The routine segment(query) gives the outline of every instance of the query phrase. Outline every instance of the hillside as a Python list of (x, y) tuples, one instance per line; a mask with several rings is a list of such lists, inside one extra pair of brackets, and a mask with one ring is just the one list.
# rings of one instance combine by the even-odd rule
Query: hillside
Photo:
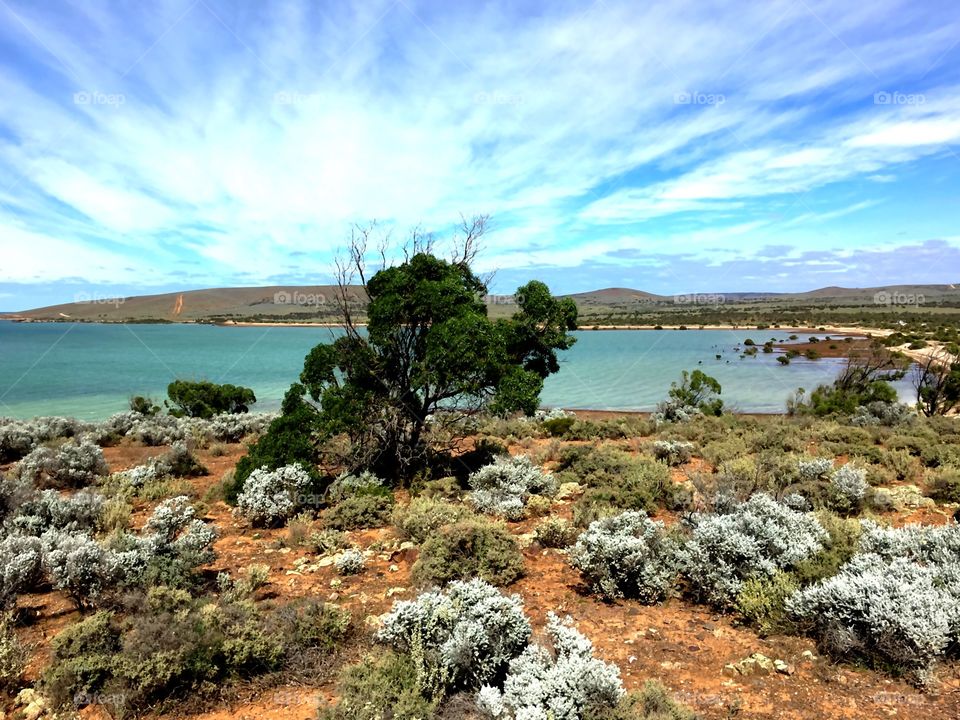
[[(223, 322), (227, 321), (322, 322), (336, 320), (335, 285), (218, 288), (120, 298), (101, 298), (0, 314), (1, 318), (36, 321), (128, 322)], [(572, 294), (584, 318), (615, 318), (635, 315), (685, 313), (711, 308), (715, 310), (772, 312), (779, 308), (793, 311), (805, 307), (828, 309), (850, 308), (873, 312), (891, 309), (911, 311), (960, 308), (960, 289), (952, 285), (898, 285), (884, 287), (862, 288), (826, 287), (800, 293), (767, 293), (750, 291), (726, 293), (691, 293), (666, 296), (629, 288), (608, 288)], [(491, 295), (490, 310), (492, 316), (510, 315), (515, 308), (512, 296)], [(358, 309), (362, 309), (363, 291), (358, 287), (353, 290)]]

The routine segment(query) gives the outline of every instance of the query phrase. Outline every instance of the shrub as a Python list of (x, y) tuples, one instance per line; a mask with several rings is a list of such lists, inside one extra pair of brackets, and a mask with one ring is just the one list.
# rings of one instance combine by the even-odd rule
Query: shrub
[(847, 514), (859, 512), (863, 506), (869, 486), (866, 480), (866, 470), (846, 464), (839, 468), (831, 475), (830, 482), (834, 508), (839, 512)]
[(520, 656), (510, 661), (507, 674), (502, 691), (490, 685), (483, 686), (478, 694), (478, 706), (491, 717), (513, 720), (528, 718), (550, 718), (554, 720), (579, 720), (586, 710), (615, 707), (624, 694), (618, 668), (593, 657), (593, 644), (574, 628), (569, 618), (562, 620), (551, 612), (548, 616), (547, 631), (552, 643), (552, 651), (538, 645), (528, 646)]
[(681, 552), (681, 569), (688, 581), (688, 590), (693, 596), (722, 608), (732, 608), (745, 580), (772, 576), (782, 570), (788, 570), (821, 551), (828, 536), (814, 515), (797, 512), (763, 494), (757, 494), (746, 501), (730, 508), (727, 514), (695, 514), (691, 519), (693, 526), (691, 537)]
[(686, 507), (690, 501), (690, 491), (672, 481), (668, 467), (664, 463), (648, 458), (634, 458), (626, 456), (627, 462), (617, 474), (605, 470), (591, 473), (588, 487), (576, 504), (574, 510), (574, 520), (579, 525), (585, 525), (600, 517), (627, 510), (640, 510), (653, 513), (660, 504), (675, 511)]
[(699, 370), (691, 372), (683, 371), (680, 383), (672, 383), (668, 395), (668, 399), (659, 404), (653, 416), (656, 422), (685, 422), (700, 415), (719, 416), (722, 412), (723, 402), (720, 398), (721, 386), (717, 380)]
[(769, 577), (754, 577), (745, 581), (742, 585), (736, 601), (736, 610), (763, 636), (784, 632), (791, 629), (790, 615), (785, 606), (786, 600), (794, 594), (799, 586), (795, 576), (790, 573), (779, 572)]
[(171, 415), (209, 419), (216, 415), (226, 413), (247, 413), (250, 405), (256, 402), (255, 394), (251, 389), (230, 384), (219, 385), (208, 381), (193, 381), (176, 380), (168, 385), (167, 392), (170, 402), (174, 406)]
[(388, 523), (394, 508), (395, 500), (393, 495), (387, 487), (380, 490), (365, 492), (342, 500), (334, 506), (325, 510), (322, 516), (325, 524), (332, 529), (341, 530), (349, 530), (374, 527), (382, 527)]
[(108, 552), (90, 536), (82, 533), (66, 533), (58, 531), (48, 531), (43, 537), (44, 546), (43, 565), (45, 571), (54, 587), (67, 592), (81, 610), (92, 606), (112, 584), (114, 572)]
[(338, 573), (342, 575), (348, 575), (357, 574), (363, 571), (365, 567), (365, 560), (363, 554), (357, 549), (351, 548), (346, 550), (337, 557), (335, 561), (335, 566)]
[(575, 417), (570, 416), (566, 417), (557, 417), (544, 420), (542, 424), (545, 431), (552, 437), (562, 437), (570, 431), (576, 421)]
[(665, 536), (663, 524), (650, 520), (644, 512), (626, 512), (593, 522), (579, 538), (570, 553), (571, 564), (581, 571), (596, 592), (608, 598), (629, 597), (648, 603), (658, 602), (666, 596), (677, 573), (677, 545)]
[(833, 469), (833, 461), (828, 458), (814, 458), (810, 459), (801, 459), (798, 463), (798, 471), (801, 482), (811, 482), (824, 479), (829, 476)]
[(421, 496), (411, 500), (407, 506), (397, 508), (393, 515), (393, 521), (403, 536), (418, 544), (423, 542), (436, 532), (440, 527), (460, 521), (472, 516), (470, 510), (461, 504)]
[(548, 518), (539, 524), (535, 530), (535, 538), (541, 546), (549, 548), (566, 548), (573, 544), (577, 539), (579, 532), (576, 527), (564, 519), (560, 518)]
[(340, 531), (324, 529), (311, 534), (309, 542), (315, 552), (319, 554), (326, 554), (347, 547), (348, 543), (344, 534)]
[(587, 709), (583, 715), (583, 720), (697, 720), (697, 716), (692, 711), (673, 700), (663, 685), (657, 681), (647, 680), (641, 691), (628, 693), (614, 708), (603, 708)]
[(14, 605), (18, 594), (33, 589), (42, 578), (42, 566), (43, 550), (41, 541), (35, 537), (16, 535), (8, 535), (0, 540), (0, 609), (5, 609)]
[(0, 616), (0, 692), (11, 694), (18, 686), (26, 664), (26, 653), (15, 632), (12, 615), (8, 612)]
[(32, 451), (19, 462), (17, 468), (20, 477), (29, 480), (40, 487), (67, 488), (79, 488), (91, 484), (108, 473), (108, 468), (100, 448), (89, 441), (83, 440), (79, 441), (69, 440), (56, 449), (41, 446)]
[(879, 426), (892, 427), (903, 424), (913, 417), (910, 409), (907, 405), (897, 402), (890, 402), (878, 400), (867, 404), (858, 406), (848, 420), (852, 425), (863, 427)]
[(289, 465), (272, 471), (262, 468), (254, 471), (247, 479), (241, 492), (237, 498), (237, 506), (235, 512), (249, 521), (255, 526), (278, 526), (296, 513), (301, 508), (304, 498), (311, 488), (313, 478), (299, 465)]
[(689, 462), (692, 456), (693, 444), (685, 441), (663, 440), (658, 440), (653, 443), (653, 452), (655, 457), (660, 460), (671, 466), (681, 465)]
[(475, 690), (502, 676), (510, 660), (518, 656), (527, 644), (531, 631), (518, 596), (506, 596), (482, 580), (475, 579), (465, 582), (453, 582), (443, 591), (434, 590), (422, 594), (414, 600), (397, 602), (385, 617), (376, 639), (413, 658), (417, 686), (428, 697), (438, 698), (454, 690)]
[(463, 580), (478, 578), (496, 585), (508, 585), (523, 575), (524, 571), (523, 557), (511, 535), (503, 526), (479, 518), (466, 520), (442, 527), (422, 545), (419, 556), (412, 569), (413, 579), (421, 584), (442, 584), (452, 580)]
[(35, 496), (36, 490), (32, 482), (27, 479), (15, 476), (6, 476), (0, 472), (0, 524), (17, 513), (23, 504)]
[(953, 467), (940, 468), (930, 474), (927, 484), (927, 494), (932, 498), (945, 502), (960, 503), (960, 470)]
[(8, 520), (8, 525), (13, 531), (39, 536), (48, 530), (59, 530), (67, 532), (92, 531), (100, 526), (106, 501), (104, 497), (98, 492), (85, 488), (70, 496), (64, 496), (54, 490), (46, 490), (21, 505), (17, 514)]
[(469, 484), (472, 489), (470, 496), (471, 502), (478, 511), (494, 515), (499, 515), (511, 520), (523, 519), (525, 502), (533, 495), (553, 495), (556, 491), (556, 484), (552, 476), (544, 472), (527, 456), (500, 458), (469, 476)]
[(922, 681), (935, 660), (960, 640), (960, 528), (957, 524), (937, 527), (910, 525), (897, 529), (886, 529), (865, 521), (859, 551), (836, 575), (798, 592), (788, 602), (788, 608), (800, 618), (807, 621), (824, 647), (838, 657), (854, 657), (912, 672)]
[(185, 442), (180, 441), (174, 443), (168, 452), (157, 459), (158, 470), (162, 470), (161, 475), (170, 475), (178, 477), (196, 477), (208, 474), (208, 470), (200, 462)]
[(342, 673), (338, 684), (339, 700), (337, 706), (319, 709), (319, 720), (384, 720), (384, 718), (429, 720), (433, 715), (437, 703), (424, 697), (417, 682), (417, 667), (410, 655), (388, 652), (379, 654), (376, 658), (368, 657), (358, 664), (347, 667)]

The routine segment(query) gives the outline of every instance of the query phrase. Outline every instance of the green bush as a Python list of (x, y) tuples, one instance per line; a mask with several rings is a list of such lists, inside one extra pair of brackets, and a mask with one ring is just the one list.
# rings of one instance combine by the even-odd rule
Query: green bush
[(464, 580), (479, 578), (492, 584), (502, 586), (512, 583), (524, 574), (523, 557), (515, 541), (503, 525), (479, 518), (461, 521), (441, 528), (423, 544), (418, 558), (412, 569), (414, 579), (417, 583), (442, 585), (452, 580)]
[(393, 514), (393, 521), (404, 537), (409, 539), (416, 543), (422, 543), (442, 526), (457, 522), (476, 515), (468, 508), (461, 504), (424, 497), (419, 497), (412, 500), (407, 506), (397, 508)]
[(927, 495), (932, 498), (943, 502), (960, 503), (960, 469), (953, 467), (944, 467), (930, 473), (927, 483)]
[(429, 720), (434, 717), (436, 703), (424, 697), (417, 683), (416, 665), (409, 655), (385, 651), (346, 668), (341, 675), (338, 688), (340, 696), (339, 703), (333, 707), (321, 708), (319, 712), (319, 720)]
[(664, 686), (657, 681), (647, 680), (642, 690), (629, 693), (613, 708), (602, 708), (588, 709), (584, 714), (582, 720), (696, 720), (696, 715), (689, 709), (675, 701)]
[(535, 538), (542, 547), (551, 548), (567, 548), (575, 542), (579, 534), (579, 530), (567, 520), (560, 518), (549, 518), (540, 523), (535, 530)]
[(26, 659), (26, 653), (17, 636), (14, 628), (12, 614), (6, 613), (0, 616), (0, 693), (15, 694), (25, 667)]
[(785, 602), (799, 587), (796, 579), (791, 573), (779, 572), (772, 576), (751, 578), (744, 582), (736, 599), (736, 610), (763, 636), (786, 632), (792, 629), (791, 617), (785, 607)]
[(257, 401), (253, 389), (227, 384), (220, 385), (207, 381), (194, 381), (176, 380), (168, 385), (167, 391), (170, 402), (173, 406), (171, 414), (180, 417), (184, 416), (208, 419), (219, 414), (247, 413), (250, 405)]
[[(634, 458), (620, 451), (601, 454), (611, 460), (610, 465), (601, 463), (588, 474), (585, 483), (588, 487), (574, 505), (574, 520), (577, 525), (584, 526), (601, 517), (625, 510), (642, 510), (653, 514), (659, 505), (675, 511), (688, 507), (692, 498), (689, 490), (671, 479), (669, 468), (663, 463), (646, 457)], [(593, 465), (588, 456), (584, 464)]]
[(392, 491), (385, 487), (360, 488), (357, 493), (345, 498), (332, 507), (323, 511), (322, 518), (327, 527), (337, 530), (349, 530), (376, 527), (381, 527), (389, 523), (395, 504), (395, 500)]
[(576, 417), (560, 417), (546, 420), (541, 424), (549, 436), (554, 437), (563, 437), (570, 431), (576, 421)]

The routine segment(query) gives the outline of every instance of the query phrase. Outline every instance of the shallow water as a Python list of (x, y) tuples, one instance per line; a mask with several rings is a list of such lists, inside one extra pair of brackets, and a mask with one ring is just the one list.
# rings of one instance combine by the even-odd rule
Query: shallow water
[[(167, 384), (174, 379), (204, 379), (253, 387), (259, 400), (254, 410), (276, 410), (288, 385), (297, 379), (306, 353), (317, 343), (329, 341), (337, 331), (325, 328), (227, 327), (204, 325), (115, 325), (44, 323), (15, 323), (0, 320), (0, 415), (20, 418), (41, 415), (70, 415), (85, 419), (101, 419), (126, 408), (130, 395), (147, 395), (157, 399), (165, 398)], [(788, 333), (769, 330), (579, 331), (577, 345), (561, 355), (561, 372), (547, 379), (541, 399), (545, 406), (629, 410), (651, 410), (683, 369), (701, 368), (721, 381), (726, 406), (743, 412), (781, 412), (787, 397), (798, 387), (812, 388), (833, 378), (843, 361), (832, 359), (809, 361), (798, 358), (783, 368), (771, 354), (741, 359), (736, 349), (748, 337), (760, 344), (770, 338), (785, 339)]]

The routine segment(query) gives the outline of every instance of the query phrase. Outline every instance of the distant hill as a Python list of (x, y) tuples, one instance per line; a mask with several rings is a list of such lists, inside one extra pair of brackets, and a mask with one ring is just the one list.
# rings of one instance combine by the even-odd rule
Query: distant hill
[[(132, 322), (211, 322), (250, 321), (304, 322), (335, 321), (337, 317), (335, 298), (336, 286), (331, 285), (218, 288), (120, 298), (100, 298), (2, 314), (0, 318), (41, 321)], [(692, 293), (666, 296), (628, 288), (607, 288), (567, 295), (574, 299), (585, 315), (632, 312), (644, 309), (686, 308), (720, 303), (724, 305), (766, 307), (772, 304), (796, 307), (800, 305), (861, 306), (877, 306), (897, 297), (922, 296), (925, 303), (946, 303), (960, 307), (960, 289), (952, 285), (904, 285), (867, 288), (826, 287), (799, 293), (736, 292), (732, 293)], [(491, 316), (511, 315), (516, 305), (512, 296), (492, 295), (490, 299)], [(366, 296), (361, 287), (351, 288), (355, 306), (361, 315)]]

